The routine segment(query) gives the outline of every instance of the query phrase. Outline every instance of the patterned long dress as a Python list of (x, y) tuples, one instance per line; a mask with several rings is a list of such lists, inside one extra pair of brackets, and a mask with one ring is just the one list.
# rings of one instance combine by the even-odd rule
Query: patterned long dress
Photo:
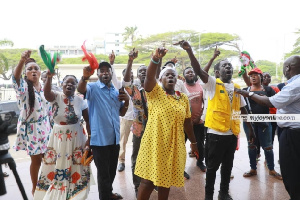
[(29, 155), (34, 155), (43, 154), (47, 150), (47, 146), (51, 130), (51, 126), (49, 121), (49, 117), (51, 114), (50, 110), (51, 108), (50, 103), (45, 100), (43, 89), (39, 93), (34, 87), (35, 97), (35, 101), (34, 108), (31, 114), (28, 116), (30, 110), (28, 99), (29, 99), (28, 88), (27, 82), (22, 78), (20, 78), (20, 85), (17, 84), (15, 77), (12, 77), (14, 87), (16, 94), (18, 106), (20, 110), (20, 115), (18, 120), (17, 129), (17, 136), (15, 144), (13, 148), (18, 151), (19, 150), (26, 150)]
[(82, 110), (87, 109), (87, 103), (81, 97), (77, 96), (68, 97), (61, 93), (57, 92), (55, 99), (52, 103), (51, 101), (54, 124), (50, 137), (48, 147), (43, 160), (43, 164), (34, 196), (35, 200), (45, 199), (46, 200), (52, 200), (85, 199), (87, 198), (90, 186), (90, 166), (84, 166), (80, 163), (87, 138), (80, 123), (80, 119), (82, 115)]

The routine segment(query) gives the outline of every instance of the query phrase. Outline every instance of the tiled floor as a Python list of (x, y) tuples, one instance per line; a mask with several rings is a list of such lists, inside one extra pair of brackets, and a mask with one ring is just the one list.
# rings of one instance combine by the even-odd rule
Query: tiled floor
[[(264, 165), (264, 158), (263, 153), (261, 159), (258, 163), (258, 175), (250, 178), (245, 178), (242, 176), (244, 172), (249, 170), (249, 160), (247, 150), (246, 138), (242, 134), (241, 141), (241, 146), (235, 155), (234, 165), (232, 173), (234, 176), (230, 184), (230, 192), (234, 200), (284, 200), (289, 199), (289, 197), (282, 182), (269, 176), (267, 168)], [(185, 188), (179, 188), (171, 187), (169, 198), (171, 200), (204, 200), (205, 174), (198, 169), (195, 164), (196, 162), (195, 158), (191, 158), (187, 157), (186, 170), (190, 175), (191, 179), (185, 181)], [(132, 148), (131, 139), (129, 139), (126, 155), (126, 166), (125, 171), (117, 173), (114, 183), (114, 192), (121, 193), (125, 200), (134, 200), (135, 196), (132, 181), (130, 162), (130, 156)], [(32, 199), (31, 190), (31, 183), (29, 171), (30, 159), (25, 152), (16, 152), (12, 149), (11, 152), (17, 163), (17, 168), (29, 199)], [(0, 200), (21, 200), (22, 198), (11, 171), (3, 166), (3, 171), (10, 173), (9, 177), (5, 179), (6, 184), (7, 194), (3, 196), (0, 196)], [(97, 185), (92, 185), (91, 188), (88, 199), (91, 200), (97, 200), (98, 196)], [(278, 163), (278, 143), (276, 139), (274, 146), (275, 170), (280, 171)], [(215, 186), (215, 199), (217, 199), (220, 181), (220, 176), (218, 170)], [(93, 162), (92, 164), (92, 170), (96, 181), (97, 172)], [(153, 200), (157, 199), (157, 193), (153, 192), (150, 199)], [(15, 139), (15, 136), (10, 136), (11, 147)]]

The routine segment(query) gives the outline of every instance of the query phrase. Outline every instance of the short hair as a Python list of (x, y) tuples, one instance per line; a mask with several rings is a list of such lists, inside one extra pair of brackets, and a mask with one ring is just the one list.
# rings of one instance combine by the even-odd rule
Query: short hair
[(137, 69), (137, 75), (139, 73), (139, 69), (144, 66), (147, 68), (149, 68), (145, 65), (140, 65)]
[(165, 63), (164, 66), (168, 66), (166, 65), (171, 64), (175, 66), (175, 63), (173, 61), (169, 61)]
[(185, 71), (188, 69), (194, 69), (191, 67), (186, 67), (183, 71), (183, 75), (185, 75)]
[(217, 64), (214, 65), (214, 71), (217, 71), (215, 70), (219, 71), (220, 69), (220, 65), (222, 61), (229, 61), (226, 59), (222, 59), (224, 60), (220, 60)]
[(63, 82), (68, 78), (66, 77), (71, 77), (75, 79), (76, 84), (78, 84), (78, 82), (77, 78), (73, 75), (67, 75), (63, 78), (62, 82)]

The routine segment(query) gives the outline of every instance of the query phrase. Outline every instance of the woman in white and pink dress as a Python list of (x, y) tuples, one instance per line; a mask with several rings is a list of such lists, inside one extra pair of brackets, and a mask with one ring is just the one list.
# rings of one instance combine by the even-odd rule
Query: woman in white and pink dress
[[(51, 91), (52, 74), (49, 71), (47, 75), (48, 76), (44, 87), (45, 97), (52, 105), (52, 109), (54, 124), (53, 129), (50, 135), (47, 151), (45, 154), (41, 171), (34, 196), (34, 200), (51, 200), (86, 199), (88, 195), (90, 184), (90, 166), (85, 166), (81, 165), (81, 161), (84, 150), (86, 146), (89, 146), (90, 133), (87, 103), (80, 96), (74, 95), (74, 93), (78, 83), (76, 77), (72, 75), (67, 75), (63, 80), (63, 93)], [(83, 128), (80, 123), (81, 115), (85, 119), (88, 135), (84, 134)]]

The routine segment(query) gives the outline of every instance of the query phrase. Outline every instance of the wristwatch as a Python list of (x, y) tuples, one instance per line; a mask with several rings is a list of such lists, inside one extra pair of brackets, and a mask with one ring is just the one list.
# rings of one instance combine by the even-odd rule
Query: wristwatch
[(252, 92), (249, 92), (248, 95), (250, 97), (251, 97), (256, 93)]

